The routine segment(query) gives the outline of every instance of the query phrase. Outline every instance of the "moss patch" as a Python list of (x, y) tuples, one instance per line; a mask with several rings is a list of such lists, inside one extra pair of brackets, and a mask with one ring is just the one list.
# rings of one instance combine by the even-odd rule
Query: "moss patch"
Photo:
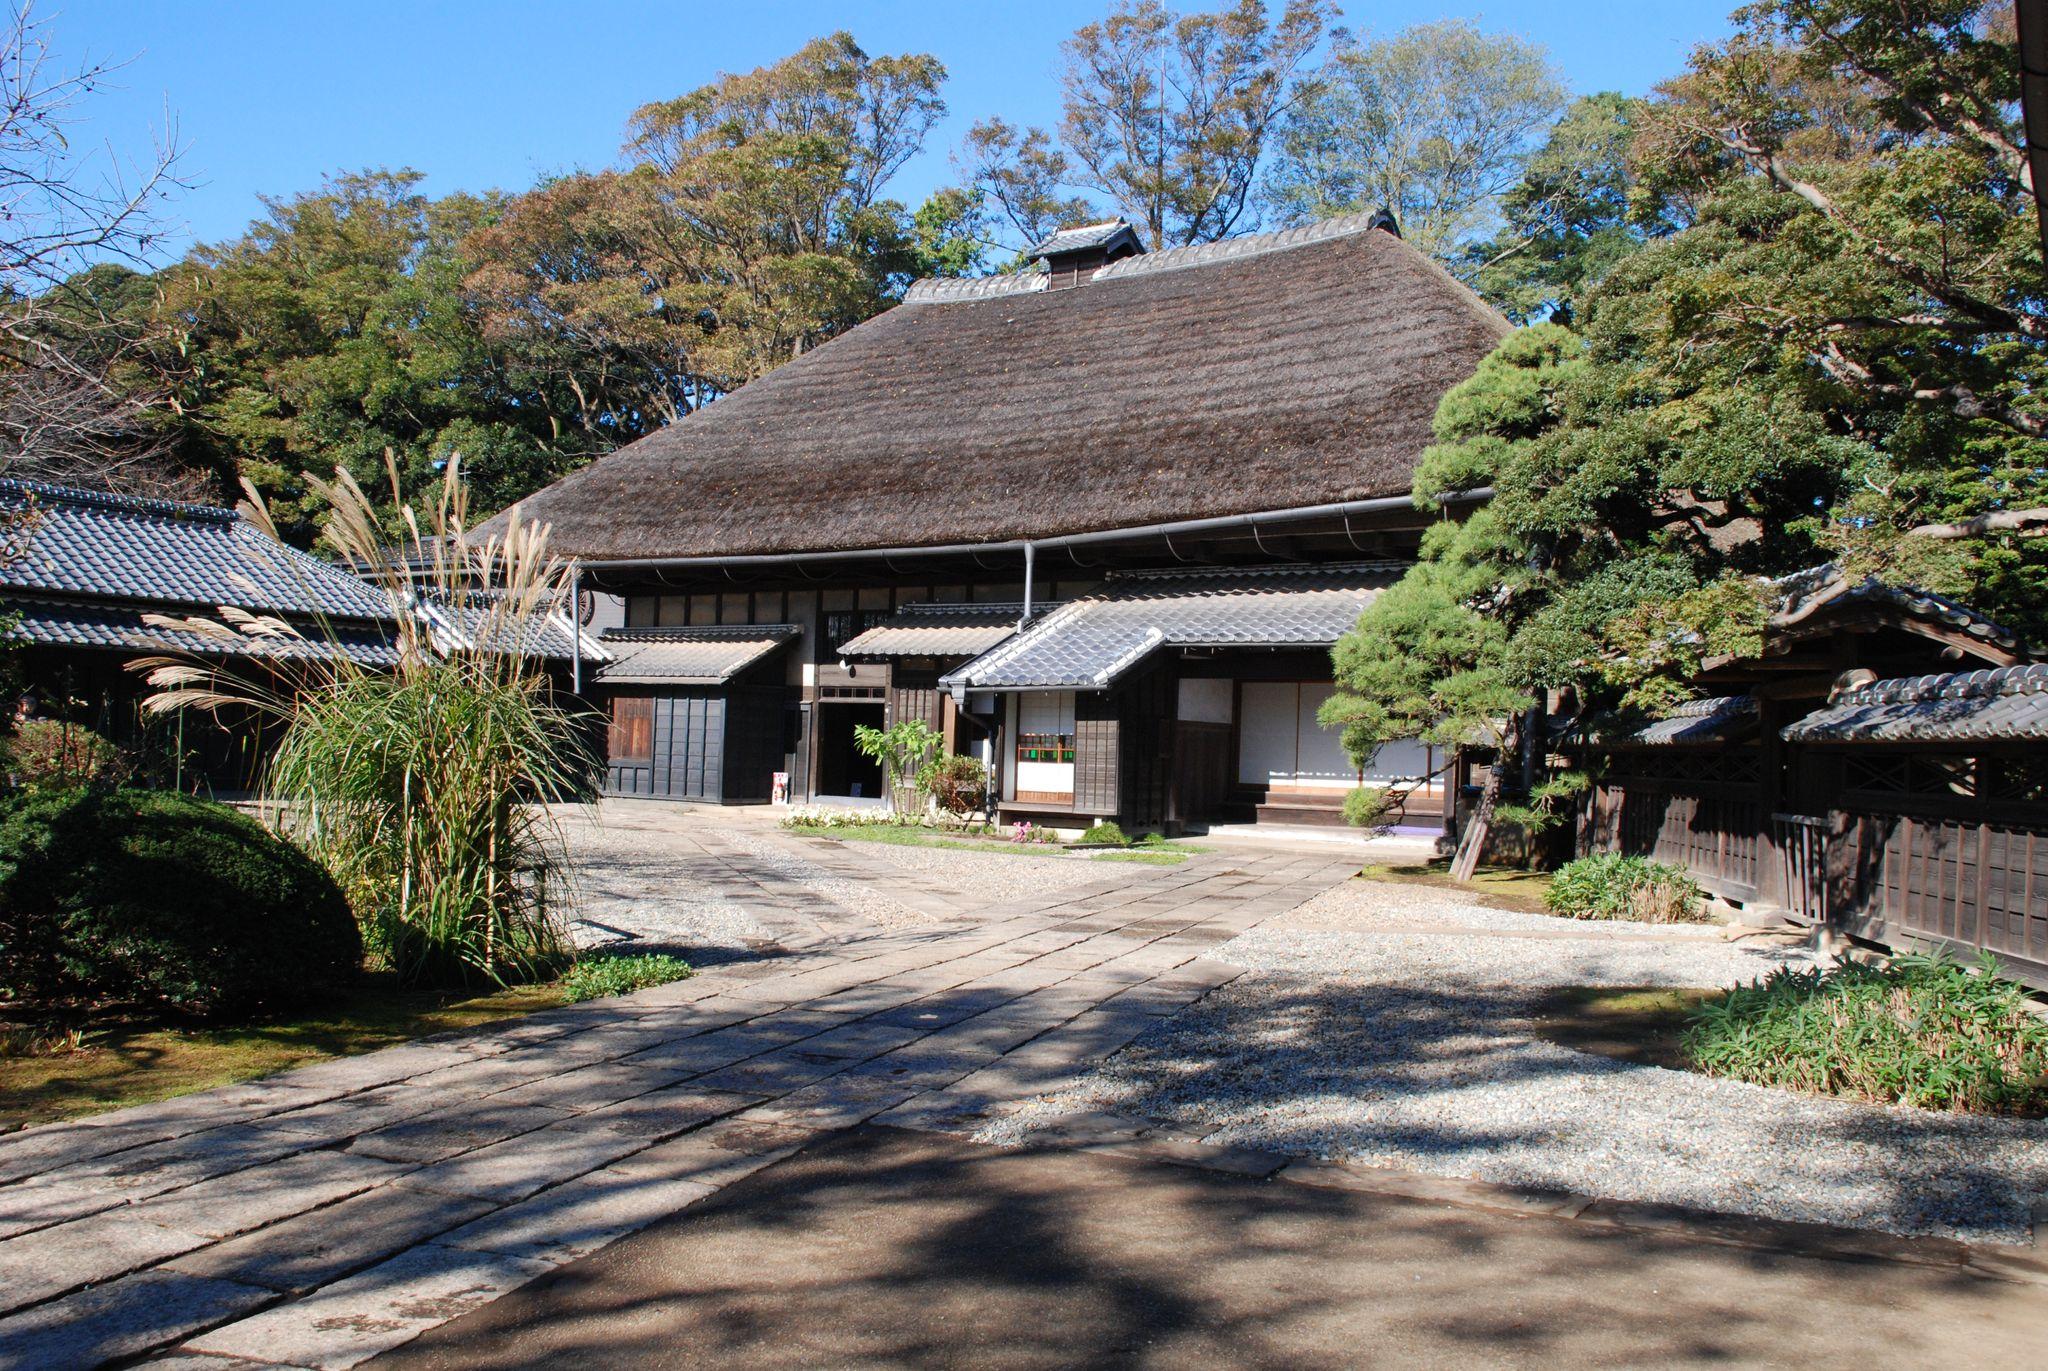
[(1100, 853), (1093, 855), (1092, 860), (1100, 862), (1125, 862), (1163, 866), (1180, 864), (1188, 859), (1185, 853), (1168, 850), (1126, 850)]
[(1710, 988), (1697, 989), (1572, 987), (1553, 992), (1539, 1007), (1535, 1028), (1537, 1036), (1564, 1047), (1633, 1062), (1679, 1070), (1695, 1069), (1682, 1041), (1690, 1017), (1698, 1006), (1722, 993)]
[(1458, 891), (1475, 897), (1485, 906), (1514, 912), (1552, 914), (1543, 901), (1550, 884), (1549, 874), (1504, 867), (1481, 867), (1470, 882), (1455, 881), (1448, 874), (1449, 862), (1435, 862), (1422, 865), (1368, 865), (1358, 874), (1361, 879), (1404, 884), (1417, 884)]
[(97, 1024), (82, 1030), (76, 1051), (57, 1046), (37, 1051), (22, 1031), (7, 1034), (9, 1050), (0, 1057), (0, 1130), (84, 1115), (216, 1087), (327, 1059), (361, 1054), (437, 1033), (470, 1030), (563, 1003), (560, 983), (517, 987), (488, 994), (402, 989), (389, 974), (372, 974), (343, 1000), (314, 1013), (236, 1027), (189, 1027), (142, 1019)]

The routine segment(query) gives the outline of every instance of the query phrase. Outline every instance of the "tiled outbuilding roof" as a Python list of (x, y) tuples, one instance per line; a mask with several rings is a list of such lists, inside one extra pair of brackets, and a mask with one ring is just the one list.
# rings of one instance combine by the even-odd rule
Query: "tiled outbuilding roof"
[[(489, 605), (499, 592), (469, 589), (451, 598), (435, 595), (421, 596), (417, 603), (418, 614), (431, 626), (437, 650), (496, 648), (489, 619)], [(596, 636), (579, 632), (566, 611), (558, 611), (545, 617), (536, 631), (530, 625), (519, 648), (527, 654), (549, 659), (566, 661), (579, 654), (586, 663), (601, 664), (611, 657)]]
[(288, 616), (318, 613), (333, 618), (389, 623), (394, 615), (383, 594), (339, 567), (273, 540), (232, 510), (0, 480), (0, 511), (28, 519), (23, 548), (0, 567), (0, 586), (8, 590), (210, 609), (225, 605)]
[[(970, 657), (989, 650), (1015, 633), (1024, 608), (1021, 603), (988, 603), (984, 604), (916, 604), (903, 606), (896, 613), (840, 646), (840, 656), (850, 659), (897, 657)], [(1048, 613), (1059, 606), (1050, 603), (1036, 608)]]
[(802, 631), (798, 625), (765, 625), (656, 629), (645, 628), (607, 629), (600, 640), (611, 660), (598, 668), (596, 678), (600, 684), (720, 685), (797, 639)]
[(1836, 565), (1826, 564), (1778, 579), (1780, 601), (1772, 615), (1768, 629), (1781, 633), (1794, 629), (1827, 611), (1860, 603), (1886, 606), (1910, 617), (1938, 623), (2003, 653), (2018, 653), (2022, 645), (2017, 635), (1978, 611), (1939, 594), (1908, 585), (1890, 583), (1871, 576), (1858, 581), (1845, 576)]
[(1848, 692), (1782, 731), (1788, 741), (1807, 743), (1888, 743), (2048, 741), (2048, 664), (2033, 664), (1996, 669), (1880, 681)]
[[(222, 641), (196, 632), (147, 623), (145, 617), (154, 611), (132, 603), (7, 596), (6, 608), (16, 619), (8, 634), (12, 640), (35, 645), (155, 653), (223, 654)], [(337, 621), (331, 625), (332, 637), (309, 625), (298, 625), (298, 636), (237, 636), (233, 655), (273, 659), (324, 658), (336, 649), (365, 667), (395, 666), (399, 655), (390, 632), (383, 624)], [(196, 617), (213, 618), (211, 611), (199, 610)]]
[(1611, 743), (1641, 746), (1683, 746), (1725, 742), (1754, 731), (1759, 715), (1757, 703), (1750, 695), (1695, 699), (1679, 706), (1669, 716), (1605, 740)]
[(1127, 239), (1132, 246), (1142, 251), (1143, 245), (1134, 227), (1126, 220), (1120, 217), (1106, 221), (1058, 230), (1030, 249), (1026, 257), (1035, 260), (1068, 253), (1107, 248)]
[(1170, 647), (1326, 647), (1351, 628), (1371, 599), (1401, 576), (1402, 563), (1379, 562), (1313, 567), (1223, 571), (1145, 572), (1112, 575), (1097, 592), (1070, 602), (943, 679), (953, 689), (1102, 689), (1159, 649)]

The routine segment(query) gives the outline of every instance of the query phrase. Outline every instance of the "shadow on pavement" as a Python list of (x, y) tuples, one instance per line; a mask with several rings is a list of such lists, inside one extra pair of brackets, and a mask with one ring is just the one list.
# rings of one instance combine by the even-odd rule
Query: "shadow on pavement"
[(1235, 1177), (1099, 1153), (982, 1147), (945, 1137), (871, 1126), (834, 1136), (677, 1215), (438, 1329), (373, 1363), (380, 1368), (667, 1367), (1167, 1368), (1788, 1365), (2024, 1365), (2048, 1339), (2048, 1304), (2038, 1287), (2010, 1286), (1935, 1268), (1811, 1259), (1546, 1218), (1522, 1218), (1386, 1196)]

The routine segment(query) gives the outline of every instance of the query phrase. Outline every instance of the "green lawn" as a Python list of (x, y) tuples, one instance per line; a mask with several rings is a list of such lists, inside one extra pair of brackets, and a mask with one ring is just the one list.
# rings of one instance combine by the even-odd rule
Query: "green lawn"
[(565, 997), (559, 982), (482, 994), (402, 989), (389, 974), (370, 974), (342, 1001), (305, 1017), (234, 1027), (190, 1027), (140, 1020), (94, 1025), (80, 1033), (77, 1049), (36, 1047), (21, 1029), (6, 1033), (0, 1055), (0, 1130), (89, 1114), (220, 1086), (327, 1059), (360, 1054), (437, 1033), (472, 1029), (561, 1004)]
[(1187, 852), (1168, 849), (1127, 849), (1096, 853), (1092, 859), (1096, 861), (1123, 862), (1156, 865), (1177, 865), (1187, 860)]

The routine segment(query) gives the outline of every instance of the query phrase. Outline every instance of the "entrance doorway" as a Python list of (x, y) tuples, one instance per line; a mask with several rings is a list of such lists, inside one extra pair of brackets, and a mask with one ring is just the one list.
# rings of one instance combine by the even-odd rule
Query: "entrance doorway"
[(813, 795), (822, 796), (884, 799), (883, 771), (879, 762), (860, 753), (854, 743), (854, 730), (857, 726), (884, 727), (884, 708), (882, 704), (822, 701), (817, 706), (817, 769)]

